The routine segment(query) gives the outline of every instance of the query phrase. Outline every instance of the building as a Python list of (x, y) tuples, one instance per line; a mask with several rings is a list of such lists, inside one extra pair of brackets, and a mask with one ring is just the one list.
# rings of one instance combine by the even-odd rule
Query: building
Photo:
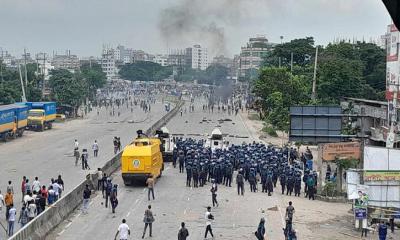
[(229, 71), (229, 77), (232, 79), (236, 79), (237, 71), (235, 67), (237, 67), (238, 66), (234, 63), (234, 59), (229, 58), (224, 56), (225, 55), (221, 55), (213, 58), (212, 64), (220, 65), (226, 67)]
[(152, 55), (143, 51), (144, 50), (132, 50), (132, 56), (133, 62), (142, 61), (153, 61), (154, 57), (154, 55)]
[(15, 57), (13, 57), (10, 53), (9, 55), (8, 51), (4, 50), (1, 48), (0, 49), (0, 62), (1, 62), (7, 67), (11, 67), (15, 65), (15, 61), (16, 61)]
[(263, 61), (263, 57), (267, 55), (268, 52), (272, 51), (276, 44), (270, 43), (267, 38), (263, 35), (259, 35), (256, 37), (250, 38), (248, 43), (243, 47), (241, 47), (241, 51), (240, 55), (239, 64), (238, 77), (244, 79), (250, 79), (254, 77), (253, 75), (257, 72), (261, 65)]
[(162, 66), (168, 66), (168, 56), (166, 55), (158, 54), (154, 56), (153, 62), (161, 65)]
[(105, 47), (104, 46), (101, 60), (101, 64), (102, 70), (106, 75), (108, 81), (110, 81), (114, 79), (116, 77), (117, 73), (116, 63), (114, 49)]
[[(384, 101), (378, 101), (365, 99), (351, 98), (344, 98), (341, 102), (341, 106), (345, 111), (351, 115), (355, 115), (357, 117), (348, 117), (353, 118), (354, 122), (344, 121), (348, 124), (352, 124), (352, 128), (358, 129), (358, 136), (368, 139), (368, 145), (381, 146), (385, 146), (389, 130), (388, 109), (388, 103)], [(393, 140), (395, 148), (400, 148), (400, 129), (397, 127), (395, 127), (394, 132), (394, 140)], [(397, 116), (399, 116), (399, 111), (397, 108)]]
[(80, 69), (80, 61), (77, 55), (71, 55), (69, 51), (68, 52), (66, 55), (55, 55), (52, 60), (51, 63), (51, 64), (54, 68), (55, 69), (65, 69), (73, 72)]
[[(190, 53), (191, 53), (191, 68), (193, 69), (206, 70), (209, 65), (208, 60), (208, 52), (207, 48), (203, 48), (199, 45), (195, 45), (191, 48), (191, 51), (189, 54), (189, 52), (187, 53), (188, 55), (186, 56), (190, 56)], [(189, 49), (188, 49), (185, 51), (190, 51)]]

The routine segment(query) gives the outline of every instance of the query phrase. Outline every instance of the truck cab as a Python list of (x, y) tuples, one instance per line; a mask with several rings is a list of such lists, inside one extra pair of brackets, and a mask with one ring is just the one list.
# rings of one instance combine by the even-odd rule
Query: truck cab
[(26, 104), (30, 109), (28, 113), (28, 128), (31, 129), (36, 129), (42, 131), (43, 131), (47, 128), (48, 129), (52, 129), (52, 125), (56, 118), (56, 103), (54, 102), (27, 102)]

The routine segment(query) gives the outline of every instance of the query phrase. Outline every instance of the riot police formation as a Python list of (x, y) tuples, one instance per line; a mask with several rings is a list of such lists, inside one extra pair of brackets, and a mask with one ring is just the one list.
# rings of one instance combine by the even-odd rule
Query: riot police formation
[(217, 184), (222, 184), (231, 188), (235, 173), (238, 195), (244, 195), (245, 182), (247, 181), (250, 188), (250, 192), (259, 192), (258, 186), (261, 184), (261, 192), (266, 193), (271, 197), (279, 179), (281, 194), (300, 196), (303, 183), (305, 197), (314, 198), (317, 181), (317, 176), (315, 171), (302, 164), (295, 149), (291, 148), (280, 148), (259, 143), (244, 143), (240, 145), (232, 145), (224, 149), (217, 149), (213, 151), (209, 148), (204, 146), (205, 141), (188, 138), (175, 138), (176, 154), (174, 154), (175, 159), (179, 164), (181, 174), (186, 170), (186, 186), (195, 188), (202, 187), (212, 180)]

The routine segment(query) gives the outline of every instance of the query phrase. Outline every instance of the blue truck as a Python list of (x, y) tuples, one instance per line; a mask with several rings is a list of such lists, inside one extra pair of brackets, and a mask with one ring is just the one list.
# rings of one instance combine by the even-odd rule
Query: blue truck
[(36, 129), (42, 131), (46, 129), (51, 129), (53, 123), (56, 119), (56, 102), (25, 102), (27, 103), (23, 103), (29, 108), (28, 115), (28, 129)]
[(26, 106), (15, 104), (11, 104), (9, 105), (4, 105), (0, 106), (0, 137), (3, 141), (7, 141), (8, 139), (12, 137), (14, 138), (22, 136), (24, 131), (27, 126), (28, 107)]

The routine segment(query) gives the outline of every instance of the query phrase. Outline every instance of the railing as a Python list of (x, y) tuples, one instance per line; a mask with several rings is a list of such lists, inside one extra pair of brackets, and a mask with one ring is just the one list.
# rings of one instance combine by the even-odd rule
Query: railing
[[(44, 239), (48, 233), (56, 227), (74, 211), (83, 201), (83, 191), (87, 183), (93, 190), (97, 184), (97, 173), (87, 175), (85, 180), (78, 185), (70, 192), (53, 204), (13, 235), (9, 240), (37, 240)], [(147, 135), (152, 135), (158, 129), (164, 126), (171, 119), (176, 115), (185, 102), (181, 101), (176, 103), (174, 108), (145, 131)], [(123, 152), (120, 152), (110, 160), (102, 167), (102, 171), (108, 175), (109, 175), (118, 170), (121, 164), (120, 159)]]

